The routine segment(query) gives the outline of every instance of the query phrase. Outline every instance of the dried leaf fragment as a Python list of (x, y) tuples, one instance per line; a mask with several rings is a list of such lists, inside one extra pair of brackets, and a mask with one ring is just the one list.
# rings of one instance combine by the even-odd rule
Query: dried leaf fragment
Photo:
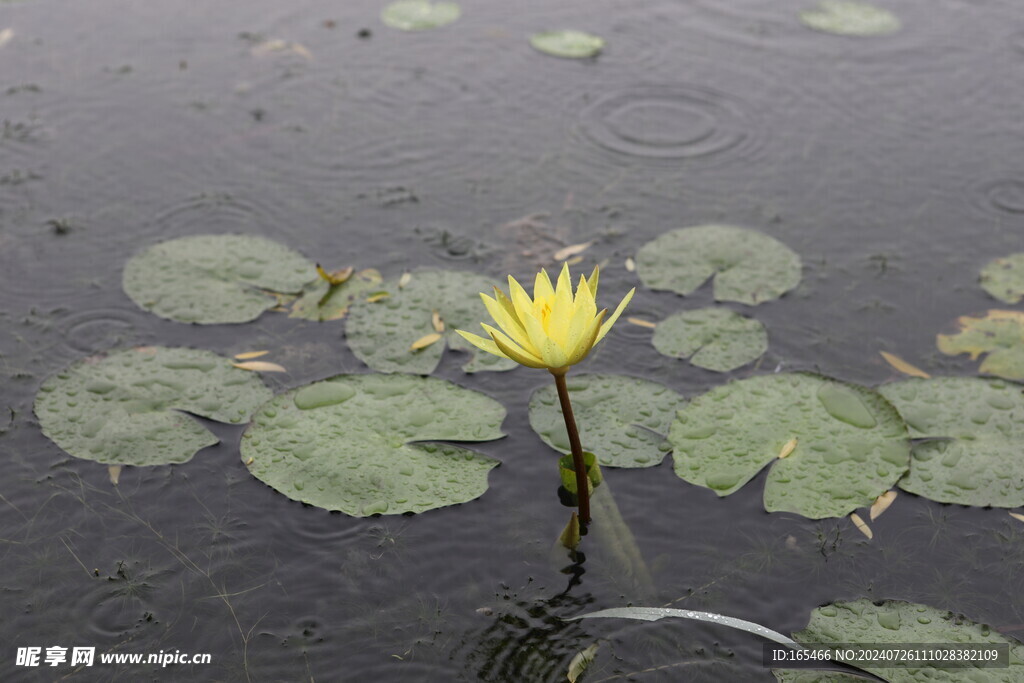
[(409, 272), (404, 272), (399, 279), (398, 284), (399, 289), (404, 289), (410, 282), (412, 278), (412, 274)]
[(240, 353), (233, 356), (236, 360), (249, 360), (261, 357), (268, 354), (270, 352), (265, 350), (259, 351), (253, 351)]
[(439, 333), (435, 332), (423, 336), (412, 343), (410, 347), (410, 351), (417, 351), (430, 346), (440, 340), (443, 336)]
[(930, 374), (909, 363), (898, 356), (881, 350), (879, 353), (888, 364), (901, 373), (911, 376), (927, 379), (931, 377)]
[(376, 303), (380, 301), (390, 297), (389, 293), (385, 291), (379, 291), (381, 292), (376, 292), (367, 297), (366, 302), (371, 303)]
[(320, 277), (332, 285), (340, 285), (347, 281), (354, 273), (354, 267), (349, 267), (337, 270), (329, 273), (318, 263), (316, 266), (316, 270)]
[(436, 332), (440, 333), (445, 331), (445, 325), (438, 311), (434, 310), (432, 313), (432, 323), (433, 327)]
[(891, 490), (880, 495), (871, 506), (870, 511), (870, 520), (873, 521), (889, 508), (889, 507), (895, 500), (897, 496), (897, 491)]
[(592, 240), (587, 242), (570, 245), (556, 251), (553, 255), (554, 260), (561, 261), (568, 259), (570, 257), (578, 255), (593, 245), (594, 241)]
[(1009, 512), (1008, 514), (1015, 519), (1019, 521), (1024, 522), (1024, 514), (1017, 513), (1013, 512)]
[(246, 361), (248, 362), (236, 363), (232, 363), (233, 366), (240, 369), (259, 372), (288, 372), (283, 366), (275, 363), (264, 361)]
[(567, 675), (567, 680), (571, 683), (575, 683), (579, 677), (588, 667), (596, 655), (599, 645), (595, 642), (585, 649), (578, 652), (573, 658), (570, 663)]
[(798, 437), (794, 437), (781, 447), (778, 457), (780, 459), (785, 458), (792, 454), (796, 447), (798, 443)]
[(116, 487), (119, 483), (119, 477), (122, 470), (122, 465), (109, 465), (108, 468), (108, 473), (111, 483)]
[(625, 261), (624, 265), (625, 269), (629, 272), (634, 272), (636, 269), (636, 265), (635, 261), (632, 257), (628, 257)]
[(853, 512), (849, 517), (858, 530), (862, 532), (869, 540), (873, 538), (873, 533), (869, 526), (864, 522), (860, 516)]
[(0, 33), (0, 47), (5, 45), (14, 37), (14, 33), (13, 29), (9, 28), (4, 28)]
[(651, 329), (655, 329), (657, 327), (657, 323), (645, 320), (641, 318), (633, 317), (627, 317), (626, 320), (629, 323), (634, 325)]

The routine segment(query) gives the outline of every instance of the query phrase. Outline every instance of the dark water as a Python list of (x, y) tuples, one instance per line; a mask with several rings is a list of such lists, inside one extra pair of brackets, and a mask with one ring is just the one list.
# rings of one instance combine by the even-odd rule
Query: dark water
[[(43, 377), (93, 352), (137, 344), (188, 345), (225, 354), (265, 347), (291, 372), (266, 379), (276, 391), (341, 372), (367, 371), (344, 346), (343, 324), (312, 324), (268, 315), (248, 325), (196, 327), (163, 321), (136, 308), (120, 290), (120, 268), (132, 252), (161, 240), (199, 233), (244, 232), (269, 236), (333, 266), (377, 267), (388, 276), (421, 265), (527, 275), (561, 245), (594, 240), (585, 263), (607, 261), (601, 289), (611, 300), (636, 283), (622, 262), (648, 240), (672, 228), (717, 220), (761, 229), (793, 247), (805, 260), (803, 284), (784, 299), (747, 311), (767, 325), (771, 349), (754, 372), (805, 368), (872, 385), (895, 376), (876, 353), (888, 349), (936, 374), (972, 374), (974, 364), (937, 354), (933, 337), (957, 316), (992, 306), (975, 281), (984, 262), (1024, 247), (1024, 169), (1020, 104), (1024, 89), (1024, 11), (1011, 0), (895, 0), (884, 5), (903, 18), (904, 31), (886, 38), (845, 39), (804, 29), (795, 18), (811, 1), (465, 2), (463, 19), (445, 29), (404, 34), (379, 24), (379, 2), (230, 3), (26, 0), (0, 4), (0, 28), (14, 31), (0, 51), (0, 431), (0, 595), (3, 680), (420, 681), (562, 681), (574, 652), (600, 640), (602, 649), (586, 680), (632, 680), (771, 681), (755, 637), (696, 623), (563, 622), (559, 617), (631, 603), (715, 610), (789, 633), (804, 626), (812, 608), (837, 599), (900, 598), (961, 612), (1008, 635), (1024, 635), (1024, 527), (1001, 511), (941, 505), (903, 493), (866, 541), (846, 520), (815, 521), (762, 511), (760, 478), (726, 500), (678, 480), (670, 466), (605, 474), (653, 577), (647, 588), (625, 580), (614, 554), (591, 542), (581, 566), (549, 551), (568, 514), (557, 500), (554, 456), (530, 430), (525, 417), (529, 394), (547, 378), (532, 371), (465, 376), (450, 356), (436, 374), (488, 393), (509, 407), (505, 440), (473, 447), (502, 460), (481, 500), (412, 517), (352, 518), (293, 503), (248, 475), (238, 458), (240, 429), (210, 424), (223, 441), (182, 466), (126, 469), (114, 489), (103, 466), (69, 457), (40, 434), (30, 404)], [(621, 323), (584, 367), (657, 379), (692, 397), (726, 379), (656, 354), (644, 329)], [(212, 665), (161, 669), (147, 665), (31, 670), (13, 667), (17, 646), (96, 646), (98, 652), (210, 652)], [(532, 52), (524, 36), (563, 26), (605, 36), (609, 47), (596, 61), (559, 60)], [(707, 287), (688, 299), (640, 290), (629, 312), (656, 318), (712, 302)], [(545, 239), (514, 221), (537, 213)], [(267, 51), (272, 38), (292, 45)]]

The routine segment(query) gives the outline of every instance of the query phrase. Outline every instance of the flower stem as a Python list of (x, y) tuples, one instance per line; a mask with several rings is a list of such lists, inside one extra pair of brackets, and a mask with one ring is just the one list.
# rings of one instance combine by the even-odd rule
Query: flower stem
[(564, 368), (561, 373), (551, 371), (554, 376), (563, 415), (566, 425), (572, 453), (577, 489), (577, 496), (579, 512), (579, 520), (582, 525), (591, 522), (590, 511), (588, 474), (584, 460), (583, 452), (575, 419), (573, 413), (566, 382)]

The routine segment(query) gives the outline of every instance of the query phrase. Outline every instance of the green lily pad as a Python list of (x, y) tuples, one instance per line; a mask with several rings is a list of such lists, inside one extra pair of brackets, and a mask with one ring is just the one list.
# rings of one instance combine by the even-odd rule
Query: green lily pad
[(670, 231), (647, 243), (638, 251), (636, 260), (639, 277), (649, 287), (685, 295), (692, 293), (710, 278), (714, 276), (714, 298), (719, 301), (733, 301), (753, 305), (776, 299), (799, 284), (801, 277), (801, 259), (795, 252), (777, 240), (754, 230), (726, 225), (703, 225)]
[(1024, 380), (1024, 311), (990, 310), (982, 317), (961, 316), (957, 321), (960, 331), (951, 335), (937, 335), (937, 345), (940, 351), (948, 355), (968, 353), (973, 361), (981, 354), (988, 354), (978, 369), (983, 373), (995, 375), (1006, 379)]
[(399, 0), (388, 5), (381, 11), (381, 19), (387, 25), (394, 28), (407, 31), (421, 30), (441, 27), (454, 22), (460, 18), (461, 10), (458, 4), (451, 2), (442, 2), (432, 3), (426, 0)]
[(462, 447), (432, 443), (409, 443), (438, 440), (485, 441), (500, 438), (505, 409), (495, 400), (442, 379), (393, 375), (341, 375), (280, 394), (260, 409), (242, 439), (241, 456), (254, 476), (291, 499), (356, 516), (418, 512), (468, 501), (481, 496), (487, 487), (487, 474), (499, 462)]
[(315, 266), (298, 253), (273, 241), (261, 237), (241, 235), (200, 235), (180, 238), (157, 244), (136, 254), (126, 263), (123, 273), (123, 289), (137, 305), (163, 318), (189, 323), (208, 324), (249, 322), (280, 303), (280, 294), (296, 295), (317, 278)]
[[(683, 397), (663, 385), (647, 380), (619, 375), (603, 374), (572, 375), (567, 375), (567, 384), (583, 448), (596, 454), (601, 466), (638, 468), (659, 465), (671, 448), (665, 437), (676, 411), (683, 403)], [(556, 389), (553, 383), (535, 391), (530, 399), (529, 416), (531, 427), (550, 447), (561, 452), (571, 451)]]
[(652, 340), (654, 347), (664, 355), (680, 358), (689, 358), (692, 365), (718, 372), (728, 372), (756, 360), (768, 349), (767, 333), (760, 322), (724, 308), (704, 308), (675, 314), (657, 324)]
[(558, 57), (569, 58), (589, 58), (598, 55), (605, 46), (605, 41), (600, 37), (576, 30), (560, 30), (534, 34), (530, 38), (531, 46), (541, 52)]
[[(713, 489), (720, 497), (734, 493), (771, 462), (764, 494), (765, 510), (794, 512), (813, 519), (844, 516), (871, 503), (898, 481), (908, 468), (910, 457), (907, 429), (896, 410), (877, 393), (867, 388), (805, 373), (760, 376), (728, 383), (693, 399), (679, 411), (668, 436), (674, 448), (675, 474), (689, 482)], [(795, 438), (797, 442), (785, 459), (778, 457)]]
[(1016, 304), (1024, 298), (1024, 252), (1012, 254), (1003, 258), (997, 258), (988, 263), (981, 271), (980, 280), (981, 286), (992, 296), (1007, 303)]
[[(807, 628), (792, 635), (799, 643), (886, 645), (921, 643), (930, 644), (974, 644), (983, 645), (1006, 644), (1010, 649), (1009, 668), (943, 667), (939, 666), (862, 667), (892, 683), (916, 683), (922, 681), (937, 681), (987, 683), (1024, 681), (1024, 645), (993, 630), (986, 625), (976, 623), (963, 616), (924, 605), (895, 600), (887, 600), (877, 604), (866, 598), (848, 602), (839, 601), (813, 610)], [(854, 666), (859, 666), (857, 661), (848, 661)]]
[[(479, 294), (493, 290), (494, 281), (481, 275), (461, 271), (425, 270), (413, 272), (404, 288), (395, 279), (380, 286), (381, 294), (352, 305), (346, 325), (346, 337), (353, 352), (372, 369), (387, 373), (400, 372), (425, 375), (430, 374), (439, 363), (445, 348), (468, 352), (471, 358), (462, 368), (469, 373), (486, 370), (503, 371), (517, 367), (514, 361), (480, 351), (455, 333), (455, 329), (478, 330), (481, 321), (489, 320)], [(434, 325), (434, 310), (444, 324), (441, 340), (417, 350), (411, 350), (412, 344), (437, 331)]]
[(255, 373), (233, 367), (231, 361), (207, 351), (176, 348), (141, 347), (109, 353), (106, 357), (85, 359), (46, 379), (35, 399), (35, 411), (44, 434), (72, 456), (107, 464), (132, 465), (157, 465), (187, 462), (200, 449), (217, 443), (219, 439), (182, 411), (213, 420), (234, 424), (247, 422), (254, 411), (272, 395)]
[(802, 23), (810, 28), (824, 32), (847, 36), (881, 36), (896, 33), (901, 29), (901, 23), (898, 17), (886, 10), (867, 3), (844, 0), (822, 0), (816, 8), (802, 11), (799, 16)]
[(352, 303), (365, 298), (372, 292), (379, 289), (382, 279), (380, 273), (374, 269), (367, 269), (354, 273), (341, 284), (332, 284), (322, 278), (307, 286), (304, 292), (292, 305), (289, 317), (318, 321), (338, 320), (346, 316)]
[(913, 445), (910, 473), (898, 484), (903, 489), (936, 501), (968, 505), (1010, 508), (1024, 505), (1024, 461), (1021, 457), (1021, 445), (1024, 441), (1024, 385), (995, 379), (963, 377), (946, 377), (927, 379), (914, 378), (884, 385), (879, 390), (899, 411), (909, 427), (911, 437), (930, 439)]

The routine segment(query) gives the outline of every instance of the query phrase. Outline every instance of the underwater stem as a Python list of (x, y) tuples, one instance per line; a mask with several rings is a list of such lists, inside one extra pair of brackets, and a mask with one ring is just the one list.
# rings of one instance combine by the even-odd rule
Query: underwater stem
[(581, 444), (569, 397), (565, 376), (565, 368), (560, 368), (561, 372), (551, 371), (554, 377), (570, 443), (577, 487), (578, 513), (580, 524), (586, 524), (591, 521), (590, 512), (589, 487), (588, 477)]

